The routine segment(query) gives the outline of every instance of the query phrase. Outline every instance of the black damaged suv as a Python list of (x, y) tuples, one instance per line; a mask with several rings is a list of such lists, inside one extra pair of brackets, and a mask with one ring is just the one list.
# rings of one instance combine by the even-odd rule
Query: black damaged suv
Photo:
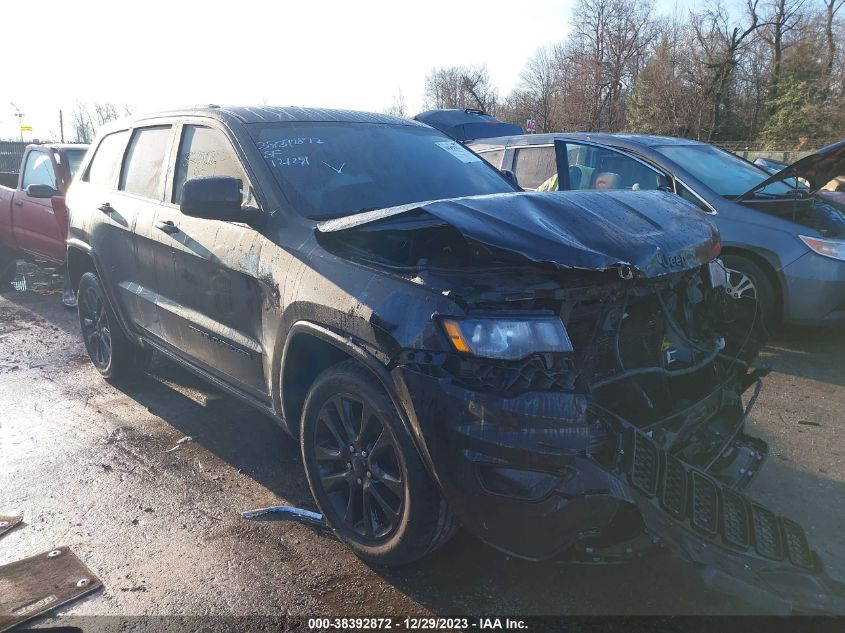
[(759, 388), (759, 373), (750, 367), (761, 342), (752, 300), (727, 297), (716, 229), (684, 200), (661, 191), (526, 193), (464, 147), (423, 124), (385, 116), (319, 109), (207, 107), (152, 115), (103, 130), (69, 190), (68, 266), (78, 291), (80, 327), (92, 362), (106, 379), (122, 379), (142, 370), (153, 349), (275, 418), (300, 441), (305, 470), (317, 504), (336, 534), (366, 561), (398, 565), (421, 557), (449, 538), (458, 523), (494, 547), (528, 559), (620, 561), (666, 545), (700, 567), (709, 583), (778, 610), (841, 611), (840, 587), (826, 576), (801, 527), (753, 502), (741, 492), (763, 463), (767, 446), (742, 430)]

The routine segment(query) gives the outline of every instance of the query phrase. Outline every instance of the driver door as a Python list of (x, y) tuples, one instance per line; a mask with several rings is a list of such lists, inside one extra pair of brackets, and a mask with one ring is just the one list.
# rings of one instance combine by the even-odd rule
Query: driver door
[(57, 191), (56, 167), (50, 152), (45, 149), (31, 149), (27, 155), (21, 177), (21, 188), (15, 193), (13, 210), (15, 231), (18, 235), (17, 240), (26, 250), (49, 260), (63, 262), (66, 257), (66, 227), (56, 220), (51, 198), (35, 198), (27, 195), (26, 188), (31, 185), (46, 185)]

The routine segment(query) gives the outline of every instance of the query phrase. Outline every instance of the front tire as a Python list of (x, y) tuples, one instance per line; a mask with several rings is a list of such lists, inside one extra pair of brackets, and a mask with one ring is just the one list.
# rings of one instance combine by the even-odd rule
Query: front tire
[(125, 335), (106, 297), (98, 276), (92, 272), (86, 272), (80, 279), (77, 295), (77, 308), (80, 325), (86, 350), (93, 365), (102, 376), (108, 380), (114, 382), (136, 377), (145, 371), (148, 365), (151, 352), (132, 343)]
[(453, 532), (454, 523), (442, 495), (426, 470), (412, 440), (387, 394), (371, 372), (357, 362), (351, 360), (334, 365), (318, 376), (307, 396), (303, 411), (300, 436), (305, 471), (316, 502), (329, 524), (341, 540), (366, 562), (382, 565), (400, 565), (419, 559), (446, 541)]
[(757, 300), (760, 312), (759, 318), (768, 330), (777, 325), (778, 316), (775, 290), (768, 276), (757, 263), (745, 257), (737, 255), (725, 255), (721, 258), (727, 270), (728, 284), (725, 291), (735, 299), (752, 298)]

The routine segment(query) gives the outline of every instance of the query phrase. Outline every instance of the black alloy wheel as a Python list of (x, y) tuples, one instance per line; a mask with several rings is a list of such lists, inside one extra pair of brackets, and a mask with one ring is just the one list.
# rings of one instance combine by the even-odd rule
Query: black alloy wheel
[(379, 412), (361, 397), (350, 393), (342, 393), (331, 398), (320, 408), (314, 440), (314, 450), (319, 470), (320, 484), (334, 511), (346, 527), (368, 540), (379, 541), (397, 530), (405, 498), (404, 480), (396, 443)]
[(124, 333), (107, 299), (98, 276), (92, 272), (87, 272), (80, 277), (77, 293), (77, 310), (85, 348), (94, 366), (102, 376), (111, 381), (135, 378), (146, 370), (151, 357), (151, 350), (135, 345)]
[(111, 327), (103, 298), (94, 286), (88, 286), (78, 298), (78, 305), (81, 329), (86, 348), (92, 362), (98, 370), (105, 370), (109, 367), (112, 357), (112, 342)]
[(382, 565), (401, 565), (417, 560), (446, 542), (455, 533), (457, 525), (440, 490), (423, 464), (418, 448), (384, 387), (370, 370), (353, 359), (329, 367), (318, 376), (309, 389), (302, 411), (300, 432), (301, 450), (307, 478), (316, 503), (334, 532), (357, 556), (370, 563)]

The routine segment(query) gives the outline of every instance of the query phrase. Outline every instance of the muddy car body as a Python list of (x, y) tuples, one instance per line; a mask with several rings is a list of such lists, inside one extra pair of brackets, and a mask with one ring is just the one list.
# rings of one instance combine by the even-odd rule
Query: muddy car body
[(353, 112), (261, 107), (196, 109), (151, 116), (103, 131), (70, 193), (69, 259), (85, 344), (97, 369), (111, 380), (131, 375), (154, 349), (274, 417), (301, 443), (305, 469), (318, 506), (337, 534), (362, 558), (378, 564), (398, 564), (418, 558), (448, 539), (458, 522), (494, 547), (528, 559), (623, 560), (666, 544), (707, 571), (712, 583), (778, 609), (831, 610), (838, 604), (801, 528), (753, 503), (741, 492), (762, 464), (766, 445), (742, 432), (753, 397), (743, 403), (742, 394), (760, 382), (750, 364), (760, 343), (753, 324), (757, 303), (730, 299), (724, 291), (724, 269), (718, 264), (719, 236), (712, 224), (677, 197), (660, 191), (552, 194), (523, 193), (472, 153), (424, 124)]

